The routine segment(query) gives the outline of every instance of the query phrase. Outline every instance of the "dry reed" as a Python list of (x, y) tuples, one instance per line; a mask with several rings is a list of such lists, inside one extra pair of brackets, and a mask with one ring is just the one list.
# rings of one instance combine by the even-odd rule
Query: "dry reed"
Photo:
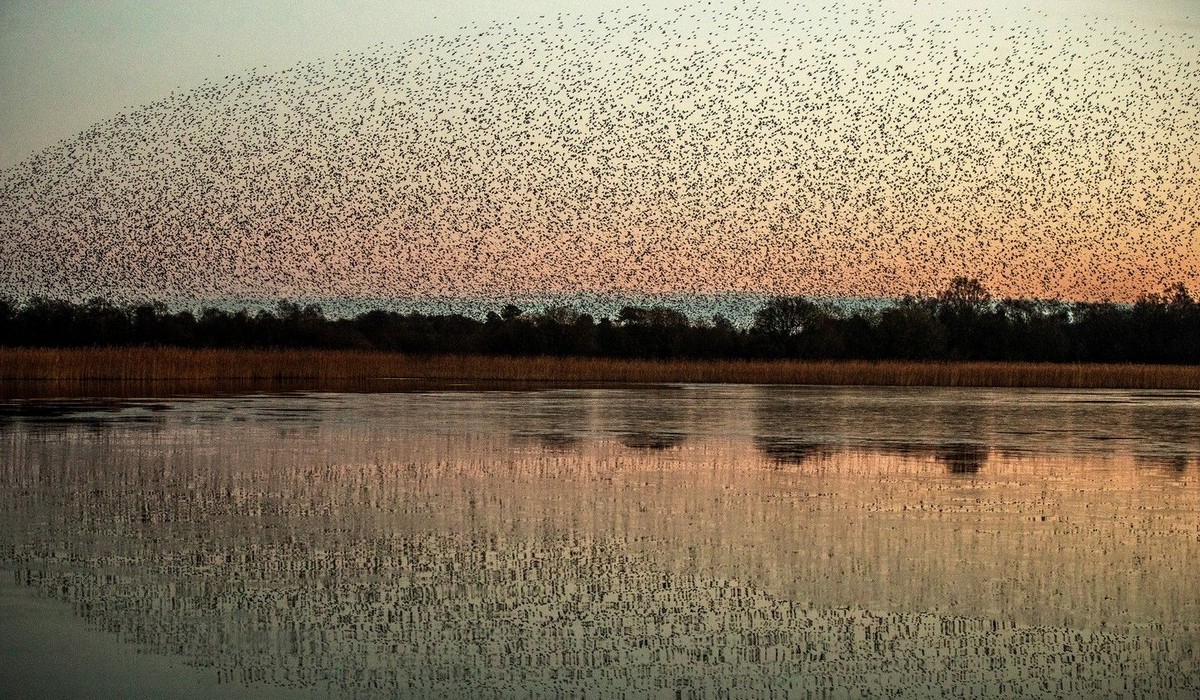
[(392, 380), (523, 383), (658, 383), (663, 382), (913, 386), (1200, 389), (1200, 366), (1005, 363), (993, 362), (934, 363), (929, 362), (677, 360), (664, 361), (593, 358), (449, 356), (417, 356), (380, 352), (313, 350), (243, 350), (134, 347), (66, 349), (0, 349), (0, 395), (23, 395), (43, 384), (38, 393), (71, 385), (178, 383), (201, 391), (206, 385), (237, 389), (288, 387), (300, 389), (348, 389)]

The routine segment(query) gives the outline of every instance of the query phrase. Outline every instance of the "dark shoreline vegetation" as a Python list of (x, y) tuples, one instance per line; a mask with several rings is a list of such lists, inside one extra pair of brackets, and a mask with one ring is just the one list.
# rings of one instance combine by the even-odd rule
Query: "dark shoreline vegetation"
[(1177, 364), (1200, 364), (1200, 307), (1181, 283), (1160, 294), (1146, 294), (1133, 304), (1071, 302), (1017, 299), (995, 300), (976, 279), (957, 278), (936, 298), (905, 298), (889, 308), (850, 312), (800, 297), (773, 297), (755, 311), (753, 324), (743, 329), (720, 316), (698, 322), (672, 308), (626, 306), (613, 318), (596, 318), (569, 308), (555, 307), (532, 314), (511, 305), (488, 313), (484, 321), (459, 314), (432, 315), (371, 310), (349, 318), (327, 318), (320, 306), (280, 302), (275, 309), (231, 311), (212, 307), (172, 312), (162, 303), (121, 306), (99, 298), (80, 303), (37, 297), (21, 302), (0, 298), (0, 347), (34, 347), (165, 346), (187, 348), (300, 348), (345, 349), (427, 355), (543, 356), (673, 360), (690, 359), (758, 360), (762, 359), (948, 361)]
[(100, 299), (79, 303), (41, 298), (0, 303), (0, 382), (136, 382), (169, 381), (320, 385), (377, 380), (467, 380), (481, 382), (703, 382), (1139, 388), (1200, 388), (1200, 307), (1181, 283), (1130, 304), (994, 299), (977, 280), (957, 278), (936, 298), (906, 298), (888, 309), (847, 312), (800, 297), (774, 297), (756, 311), (750, 327), (738, 327), (721, 317), (695, 322), (679, 311), (664, 307), (624, 307), (615, 319), (598, 319), (561, 306), (530, 314), (510, 305), (480, 320), (460, 315), (404, 314), (374, 310), (349, 318), (326, 318), (319, 306), (281, 302), (274, 310), (230, 311), (213, 308), (171, 312), (162, 304), (120, 306)]
[(458, 387), (468, 389), (550, 387), (563, 384), (589, 386), (670, 383), (729, 383), (834, 385), (1170, 389), (1200, 389), (1200, 366), (999, 362), (927, 362), (835, 360), (669, 360), (568, 357), (517, 357), (446, 355), (412, 355), (375, 351), (308, 349), (196, 349), (161, 347), (109, 347), (101, 348), (0, 348), (0, 398), (40, 398), (80, 396), (147, 396), (254, 391), (400, 391)]

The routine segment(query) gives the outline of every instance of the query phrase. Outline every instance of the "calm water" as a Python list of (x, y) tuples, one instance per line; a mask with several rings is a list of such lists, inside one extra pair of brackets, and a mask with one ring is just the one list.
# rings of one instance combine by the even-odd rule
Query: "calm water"
[(107, 402), (10, 402), (0, 406), (0, 696), (81, 693), (309, 697), (643, 695), (667, 696), (1197, 697), (1200, 683), (1200, 393), (684, 386), (663, 388), (260, 396)]

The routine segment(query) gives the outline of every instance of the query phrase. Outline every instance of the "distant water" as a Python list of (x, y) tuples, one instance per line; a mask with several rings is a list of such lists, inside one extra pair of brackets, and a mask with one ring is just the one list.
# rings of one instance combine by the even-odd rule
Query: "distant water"
[(60, 694), (129, 696), (540, 697), (616, 696), (717, 697), (1198, 697), (1200, 691), (1200, 392), (1163, 392), (710, 386), (656, 388), (266, 395), (133, 401), (0, 401), (0, 695), (11, 698)]
[[(563, 307), (591, 315), (597, 320), (606, 317), (614, 319), (624, 306), (652, 307), (661, 306), (682, 312), (694, 322), (710, 322), (717, 314), (741, 327), (749, 327), (753, 322), (753, 314), (772, 297), (766, 293), (738, 293), (688, 294), (680, 293), (660, 294), (549, 293), (459, 297), (381, 298), (298, 298), (289, 300), (301, 304), (319, 304), (328, 317), (345, 318), (376, 309), (406, 314), (417, 313), (432, 315), (458, 314), (482, 320), (491, 312), (499, 313), (507, 304), (513, 304), (526, 313), (540, 313), (552, 307)], [(174, 300), (168, 305), (174, 310), (197, 309), (203, 306), (214, 306), (227, 309), (275, 309), (279, 299), (246, 298), (242, 299), (188, 300)], [(882, 309), (895, 303), (893, 299), (848, 297), (809, 297), (813, 301), (847, 313)]]

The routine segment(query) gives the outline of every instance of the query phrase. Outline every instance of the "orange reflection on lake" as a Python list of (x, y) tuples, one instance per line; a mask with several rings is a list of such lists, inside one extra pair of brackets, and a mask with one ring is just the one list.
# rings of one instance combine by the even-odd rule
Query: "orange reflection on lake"
[(65, 604), (120, 645), (215, 670), (226, 687), (278, 688), (357, 695), (650, 693), (799, 692), (1090, 696), (1137, 693), (1188, 698), (1199, 688), (1200, 593), (1191, 564), (1200, 551), (1200, 395), (1189, 393), (682, 386), (653, 389), (317, 394), (109, 402), (24, 402), (7, 405), (0, 427), (0, 564), (19, 586)]

